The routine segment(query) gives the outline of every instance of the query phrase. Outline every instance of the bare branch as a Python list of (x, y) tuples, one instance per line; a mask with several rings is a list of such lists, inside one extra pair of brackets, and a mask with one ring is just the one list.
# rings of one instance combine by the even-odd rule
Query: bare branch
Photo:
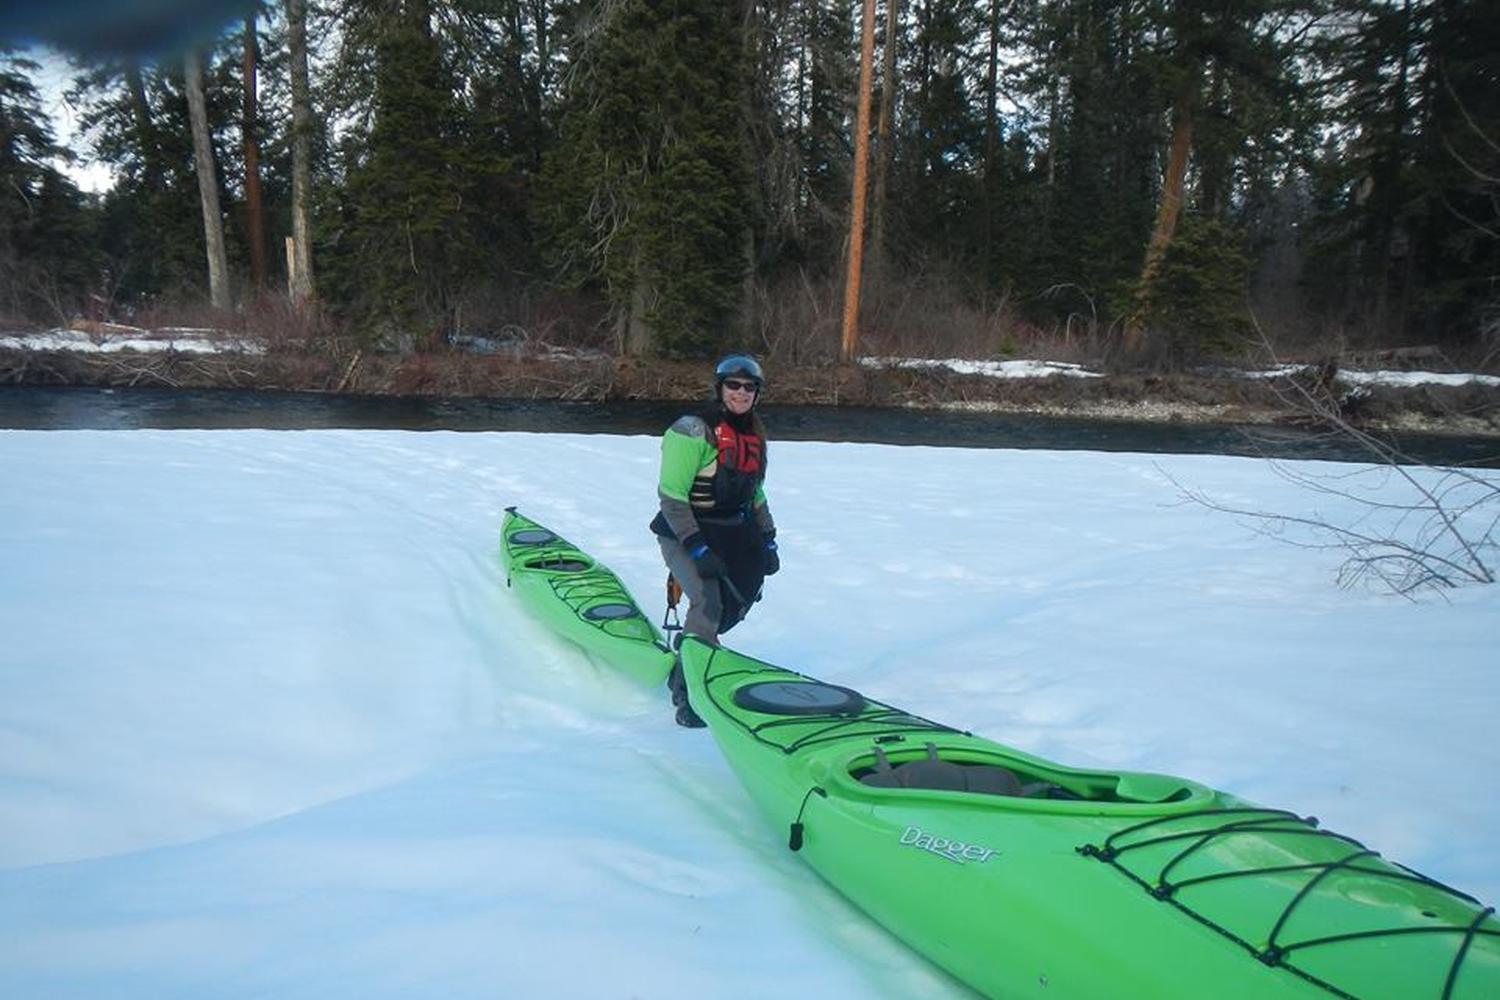
[[(1352, 424), (1342, 413), (1335, 385), (1337, 368), (1330, 360), (1311, 382), (1293, 377), (1284, 400), (1301, 415), (1325, 426), (1329, 432), (1359, 445), (1372, 461), (1340, 474), (1314, 474), (1273, 460), (1271, 467), (1287, 481), (1353, 509), (1340, 524), (1320, 514), (1295, 515), (1253, 510), (1222, 503), (1162, 472), (1185, 500), (1251, 521), (1256, 531), (1305, 548), (1346, 550), (1348, 557), (1337, 575), (1342, 587), (1370, 579), (1409, 599), (1419, 590), (1449, 588), (1469, 583), (1494, 584), (1500, 552), (1500, 478), (1461, 468), (1436, 469), (1413, 460), (1394, 445)], [(1314, 541), (1300, 541), (1288, 538), (1288, 529), (1307, 529)], [(1261, 344), (1274, 361), (1274, 353), (1262, 331)]]

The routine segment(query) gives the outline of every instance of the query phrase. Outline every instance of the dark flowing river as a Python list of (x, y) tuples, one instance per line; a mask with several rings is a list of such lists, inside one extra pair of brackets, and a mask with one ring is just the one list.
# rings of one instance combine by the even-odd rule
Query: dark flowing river
[[(470, 431), (519, 431), (657, 435), (688, 407), (676, 402), (588, 403), (460, 398), (456, 399), (215, 390), (57, 388), (0, 386), (0, 429), (316, 429), (337, 428)], [(1362, 462), (1371, 459), (1357, 444), (1341, 437), (1292, 428), (1223, 424), (1160, 423), (965, 412), (767, 404), (764, 414), (773, 439), (967, 447), (1223, 454)], [(1396, 441), (1415, 460), (1436, 465), (1472, 465), (1500, 469), (1500, 439), (1428, 434), (1403, 434)]]

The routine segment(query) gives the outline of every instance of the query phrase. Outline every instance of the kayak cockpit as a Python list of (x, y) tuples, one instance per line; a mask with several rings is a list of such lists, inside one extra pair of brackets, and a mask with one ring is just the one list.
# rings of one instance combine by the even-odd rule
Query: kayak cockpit
[(848, 775), (866, 788), (918, 791), (959, 792), (1019, 799), (1099, 803), (1166, 804), (1211, 797), (1211, 791), (1190, 781), (1169, 776), (1143, 773), (1078, 771), (1038, 766), (1039, 762), (998, 754), (981, 748), (956, 746), (942, 748), (930, 741), (922, 747), (890, 751), (878, 745), (849, 761)]
[(593, 568), (593, 562), (574, 554), (548, 555), (526, 560), (522, 565), (523, 569), (555, 573), (571, 574), (583, 572)]

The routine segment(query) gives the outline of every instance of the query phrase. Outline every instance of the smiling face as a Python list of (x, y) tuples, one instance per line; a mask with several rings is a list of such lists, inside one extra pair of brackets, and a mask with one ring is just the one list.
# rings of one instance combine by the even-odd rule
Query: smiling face
[(720, 398), (728, 411), (737, 416), (745, 414), (753, 408), (758, 395), (758, 388), (753, 381), (737, 377), (727, 377), (720, 384)]

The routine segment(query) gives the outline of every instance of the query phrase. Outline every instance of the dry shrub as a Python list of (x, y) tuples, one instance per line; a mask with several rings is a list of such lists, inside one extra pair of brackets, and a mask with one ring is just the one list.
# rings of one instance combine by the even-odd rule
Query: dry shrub
[[(1095, 316), (1071, 316), (1047, 329), (1023, 318), (1010, 297), (981, 293), (953, 269), (933, 269), (921, 275), (883, 282), (873, 278), (866, 282), (861, 303), (859, 355), (996, 360), (1019, 358), (1090, 364), (1102, 354), (1104, 335)], [(841, 357), (844, 286), (840, 276), (813, 277), (802, 271), (756, 285), (754, 327), (765, 355), (779, 366), (827, 364)]]
[(942, 276), (931, 276), (927, 280), (872, 290), (865, 312), (865, 344), (862, 353), (888, 356), (942, 358), (1001, 359), (1013, 356), (1016, 348), (1015, 323), (1006, 300), (976, 304), (969, 300), (964, 289)]
[(302, 350), (313, 349), (329, 341), (334, 335), (334, 327), (324, 311), (315, 303), (299, 306), (286, 297), (278, 295), (263, 295), (245, 306), (240, 315), (243, 330), (271, 350)]
[(753, 291), (751, 326), (762, 353), (778, 367), (827, 364), (840, 356), (843, 289), (842, 283), (828, 277), (813, 277), (803, 269), (766, 282), (756, 282)]
[(1107, 333), (1085, 295), (1079, 301), (1091, 307), (1085, 312), (1070, 312), (1047, 327), (1026, 318), (1011, 296), (975, 295), (963, 284), (935, 273), (916, 283), (893, 288), (890, 294), (876, 298), (869, 314), (866, 354), (893, 356), (1005, 360), (1016, 359), (1045, 360), (1088, 365), (1097, 363), (1104, 351)]
[(129, 324), (148, 330), (185, 329), (225, 332), (239, 334), (244, 330), (243, 320), (237, 311), (216, 309), (201, 297), (187, 296), (165, 296), (143, 303), (131, 311), (128, 320)]
[(539, 348), (615, 351), (613, 331), (608, 322), (608, 303), (600, 296), (579, 290), (555, 288), (540, 284), (490, 283), (466, 293), (457, 304), (454, 317), (457, 332), (467, 337)]
[(297, 306), (282, 294), (261, 294), (234, 311), (218, 310), (200, 299), (180, 298), (162, 298), (143, 305), (132, 313), (132, 325), (157, 333), (175, 328), (205, 331), (210, 336), (216, 333), (232, 339), (258, 346), (274, 353), (340, 357), (353, 352), (352, 342), (317, 303)]

